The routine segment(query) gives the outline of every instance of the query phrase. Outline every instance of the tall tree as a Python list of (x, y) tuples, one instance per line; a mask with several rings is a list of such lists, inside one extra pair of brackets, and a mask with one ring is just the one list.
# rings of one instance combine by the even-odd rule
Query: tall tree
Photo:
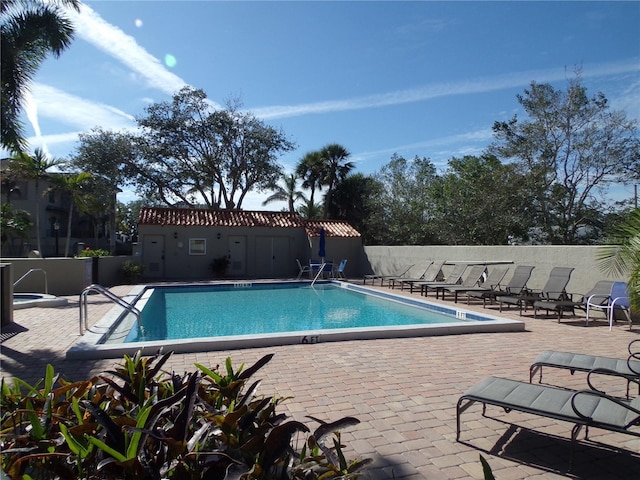
[(135, 173), (138, 187), (147, 191), (156, 191), (168, 205), (178, 201), (190, 205), (203, 204), (215, 208), (240, 209), (247, 192), (268, 190), (281, 175), (281, 168), (277, 161), (278, 155), (293, 149), (294, 145), (282, 132), (267, 125), (249, 113), (243, 113), (234, 105), (230, 105), (224, 110), (213, 110), (204, 91), (186, 87), (173, 96), (172, 102), (162, 102), (147, 107), (146, 116), (137, 119), (145, 135), (138, 140), (142, 158)]
[(1, 0), (0, 5), (0, 48), (1, 106), (1, 140), (3, 147), (12, 152), (22, 152), (26, 146), (22, 126), (19, 118), (31, 81), (44, 59), (50, 54), (58, 57), (70, 44), (73, 37), (73, 26), (63, 14), (60, 6), (67, 6), (79, 10), (79, 0), (61, 0), (49, 2), (38, 0)]
[(322, 169), (321, 185), (326, 186), (327, 190), (325, 194), (324, 207), (324, 216), (326, 219), (329, 214), (329, 205), (331, 204), (333, 192), (338, 184), (344, 180), (354, 167), (354, 163), (347, 161), (350, 154), (346, 148), (338, 144), (330, 144), (321, 149), (320, 153), (323, 162)]
[(122, 186), (127, 182), (132, 171), (137, 171), (136, 166), (137, 156), (133, 137), (129, 133), (109, 131), (100, 128), (96, 128), (85, 134), (80, 134), (79, 139), (80, 141), (75, 153), (71, 159), (69, 166), (76, 171), (91, 172), (93, 178), (94, 188), (92, 189), (94, 196), (98, 201), (94, 209), (107, 214), (109, 225), (109, 249), (111, 253), (115, 254), (116, 237), (117, 194)]
[(40, 202), (41, 194), (40, 189), (41, 181), (50, 177), (48, 170), (62, 164), (61, 160), (52, 158), (43, 152), (41, 148), (36, 148), (33, 155), (28, 155), (24, 153), (18, 153), (9, 161), (13, 164), (12, 168), (19, 172), (22, 178), (34, 180), (34, 184), (36, 207), (36, 216), (35, 221), (36, 229), (37, 249), (42, 254), (41, 242), (40, 221)]
[(437, 236), (434, 232), (431, 223), (434, 213), (433, 201), (430, 196), (431, 187), (437, 178), (436, 169), (432, 162), (426, 157), (420, 158), (416, 156), (412, 161), (408, 161), (404, 158), (394, 153), (389, 163), (382, 167), (375, 177), (383, 186), (382, 193), (378, 200), (383, 216), (382, 220), (384, 228), (379, 231), (375, 243), (386, 245), (425, 245), (437, 243)]
[(331, 198), (329, 218), (343, 220), (347, 222), (359, 231), (365, 244), (373, 244), (383, 228), (379, 220), (383, 218), (383, 208), (376, 200), (382, 194), (383, 188), (382, 184), (373, 177), (359, 173), (349, 175), (337, 185)]
[(65, 174), (57, 175), (51, 178), (51, 186), (47, 191), (55, 191), (70, 196), (69, 209), (67, 223), (65, 249), (64, 256), (67, 257), (69, 255), (71, 234), (72, 219), (75, 207), (81, 214), (87, 210), (87, 198), (90, 194), (87, 190), (88, 182), (91, 176), (88, 172), (81, 172), (76, 174)]
[(528, 200), (524, 189), (525, 181), (524, 177), (517, 173), (514, 165), (503, 165), (494, 155), (484, 155), (480, 157), (466, 156), (462, 158), (452, 158), (448, 163), (448, 168), (434, 183), (431, 190), (431, 195), (434, 205), (432, 221), (440, 243), (451, 245), (506, 245), (510, 236), (520, 237), (524, 235), (532, 224), (527, 215)]
[(276, 184), (273, 188), (276, 191), (266, 199), (262, 204), (264, 206), (276, 201), (288, 202), (288, 210), (291, 214), (296, 212), (295, 205), (296, 202), (305, 199), (304, 192), (298, 190), (297, 179), (296, 174), (282, 175), (282, 182), (284, 186)]
[(536, 210), (538, 224), (545, 234), (549, 243), (572, 244), (580, 241), (579, 231), (586, 226), (597, 226), (592, 213), (601, 210), (603, 199), (598, 193), (612, 183), (630, 179), (640, 163), (640, 144), (637, 133), (637, 121), (627, 119), (625, 112), (610, 110), (606, 97), (601, 92), (589, 98), (579, 76), (569, 81), (566, 91), (556, 89), (550, 85), (534, 83), (516, 98), (529, 118), (520, 122), (516, 115), (508, 122), (495, 122), (493, 127), (495, 140), (489, 151), (500, 157), (514, 160), (523, 173), (527, 174), (534, 201), (531, 206)]
[(308, 205), (315, 205), (315, 195), (316, 189), (321, 190), (324, 167), (324, 163), (322, 155), (320, 151), (312, 151), (305, 154), (299, 162), (296, 168), (296, 175), (303, 180), (302, 187), (310, 191)]

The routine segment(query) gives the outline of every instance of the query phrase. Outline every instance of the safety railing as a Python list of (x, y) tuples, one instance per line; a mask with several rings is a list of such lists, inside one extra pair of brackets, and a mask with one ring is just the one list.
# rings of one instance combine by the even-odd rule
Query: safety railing
[(28, 271), (17, 280), (13, 283), (13, 287), (15, 288), (18, 284), (26, 278), (33, 273), (38, 272), (42, 272), (44, 275), (44, 293), (48, 295), (48, 285), (47, 274), (45, 270), (40, 268), (34, 268), (36, 269), (31, 269)]
[(313, 286), (321, 275), (325, 272), (325, 267), (327, 264), (327, 262), (323, 262), (325, 263), (321, 263), (319, 267), (318, 272), (313, 280), (311, 284), (311, 286)]
[(80, 295), (79, 304), (80, 311), (79, 314), (79, 325), (80, 335), (83, 335), (86, 330), (88, 330), (88, 323), (87, 316), (88, 318), (87, 298), (90, 292), (95, 292), (100, 293), (132, 314), (135, 315), (137, 323), (139, 324), (141, 313), (138, 309), (120, 297), (101, 285), (93, 284), (85, 288)]

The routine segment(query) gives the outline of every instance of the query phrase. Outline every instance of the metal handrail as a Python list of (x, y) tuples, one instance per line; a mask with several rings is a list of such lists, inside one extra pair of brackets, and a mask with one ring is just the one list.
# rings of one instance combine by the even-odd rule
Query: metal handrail
[(43, 272), (44, 276), (45, 291), (43, 292), (48, 295), (48, 286), (47, 273), (44, 269), (38, 268), (34, 268), (36, 269), (31, 269), (28, 271), (17, 280), (13, 284), (14, 289), (18, 284), (32, 273), (38, 271)]
[(325, 263), (321, 263), (317, 274), (316, 275), (311, 284), (311, 286), (313, 286), (319, 277), (321, 275), (324, 273), (324, 269), (327, 263), (328, 262), (323, 262)]
[[(102, 294), (106, 297), (136, 316), (136, 319), (139, 325), (141, 313), (138, 309), (123, 299), (106, 288), (98, 284), (92, 284), (85, 288), (80, 295), (79, 306), (80, 310), (79, 315), (79, 325), (80, 335), (83, 335), (85, 330), (88, 330), (88, 324), (87, 320), (88, 314), (87, 301), (87, 297), (90, 292), (94, 291)], [(84, 331), (83, 329), (83, 319), (84, 321)]]

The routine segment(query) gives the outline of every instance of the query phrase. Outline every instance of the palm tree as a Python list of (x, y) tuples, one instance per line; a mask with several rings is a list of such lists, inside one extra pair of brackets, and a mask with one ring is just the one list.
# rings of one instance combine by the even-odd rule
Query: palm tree
[(25, 147), (25, 141), (23, 137), (23, 130), (19, 117), (24, 101), (24, 97), (36, 72), (48, 54), (52, 54), (57, 57), (70, 45), (73, 35), (73, 27), (68, 19), (63, 16), (60, 6), (69, 6), (79, 11), (79, 0), (57, 0), (53, 2), (45, 2), (41, 0), (1, 0), (0, 5), (0, 37), (2, 54), (0, 58), (1, 96), (1, 144), (11, 152), (21, 152)]
[(305, 199), (304, 192), (297, 190), (297, 177), (294, 173), (289, 175), (283, 175), (282, 178), (284, 181), (284, 187), (279, 185), (274, 186), (275, 193), (269, 196), (262, 204), (264, 206), (275, 201), (283, 201), (288, 202), (289, 213), (295, 213), (295, 203), (296, 201)]
[(354, 167), (354, 163), (345, 160), (351, 155), (344, 147), (338, 144), (331, 144), (324, 147), (320, 152), (323, 160), (323, 174), (321, 180), (322, 185), (327, 185), (327, 191), (324, 202), (324, 216), (326, 219), (330, 209), (331, 199), (334, 190), (337, 185), (342, 182)]
[(321, 181), (324, 169), (324, 162), (320, 151), (313, 151), (306, 154), (299, 162), (296, 169), (296, 175), (303, 180), (302, 187), (310, 190), (309, 204), (315, 205), (315, 192), (316, 188), (320, 190), (322, 189)]
[(46, 154), (40, 148), (36, 148), (32, 157), (24, 153), (18, 153), (10, 160), (14, 167), (23, 178), (34, 180), (35, 184), (36, 218), (35, 220), (36, 228), (37, 250), (42, 253), (41, 243), (40, 222), (40, 180), (45, 179), (49, 177), (48, 170), (61, 164), (61, 160), (51, 158)]
[(321, 219), (323, 215), (323, 209), (322, 204), (318, 203), (314, 204), (310, 200), (306, 200), (306, 202), (298, 208), (298, 213), (303, 217), (309, 220), (314, 220)]
[(626, 219), (613, 230), (613, 243), (602, 247), (598, 259), (600, 263), (600, 268), (606, 273), (611, 274), (615, 274), (628, 277), (629, 285), (629, 291), (631, 299), (631, 308), (637, 312), (640, 307), (640, 208), (636, 208), (630, 212)]
[(88, 193), (85, 189), (87, 182), (92, 176), (86, 172), (81, 172), (77, 174), (55, 176), (51, 179), (52, 187), (46, 191), (56, 191), (70, 195), (70, 202), (67, 223), (67, 232), (64, 257), (67, 257), (69, 252), (71, 233), (72, 218), (74, 206), (83, 214), (87, 209), (87, 199)]

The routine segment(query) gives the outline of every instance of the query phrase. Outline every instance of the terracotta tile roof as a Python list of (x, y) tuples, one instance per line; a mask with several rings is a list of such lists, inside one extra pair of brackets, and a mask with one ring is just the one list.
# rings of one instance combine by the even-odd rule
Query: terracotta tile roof
[(324, 226), (327, 237), (360, 237), (360, 233), (346, 222), (330, 220), (312, 221), (307, 221), (299, 215), (286, 212), (227, 210), (188, 208), (177, 208), (145, 207), (140, 210), (138, 225), (198, 226), (254, 227), (287, 228), (304, 228), (308, 236), (315, 237), (319, 236), (320, 228)]
[(347, 222), (335, 220), (313, 220), (311, 221), (306, 221), (305, 229), (308, 237), (318, 237), (320, 234), (320, 229), (324, 227), (326, 237), (360, 237), (361, 235), (358, 231), (349, 224)]

